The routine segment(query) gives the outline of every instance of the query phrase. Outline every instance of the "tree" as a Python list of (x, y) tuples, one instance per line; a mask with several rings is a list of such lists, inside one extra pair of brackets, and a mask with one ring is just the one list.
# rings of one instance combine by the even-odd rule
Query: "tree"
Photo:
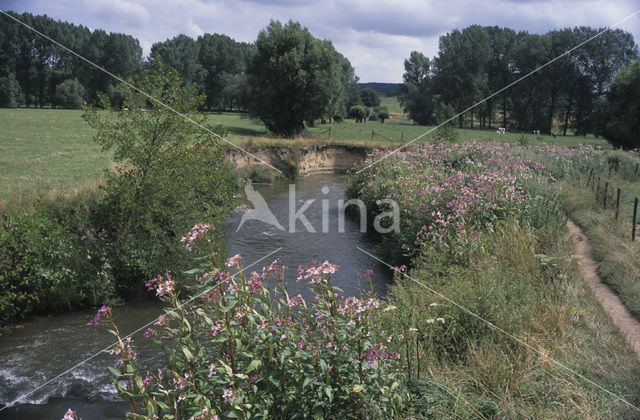
[(199, 50), (199, 56), (198, 60), (204, 71), (201, 90), (206, 96), (205, 106), (209, 110), (222, 110), (225, 100), (223, 91), (228, 75), (236, 75), (241, 74), (245, 71), (246, 61), (248, 56), (249, 48), (248, 44), (238, 43), (226, 35), (212, 34), (205, 34), (197, 38), (197, 43)]
[(0, 77), (0, 107), (12, 108), (16, 107), (22, 95), (20, 87), (17, 81), (12, 73), (8, 74), (10, 75), (4, 77)]
[[(489, 61), (492, 56), (491, 43), (488, 33), (482, 26), (474, 25), (460, 31), (456, 30), (440, 37), (438, 56), (435, 60), (435, 81), (436, 91), (444, 102), (452, 105), (459, 111), (466, 109), (482, 98), (482, 93), (486, 91), (487, 81), (487, 70)], [(462, 127), (464, 114), (459, 116), (459, 126)], [(473, 116), (474, 110), (471, 110), (471, 127), (473, 127)]]
[(201, 87), (206, 72), (199, 60), (199, 45), (195, 40), (183, 34), (181, 34), (173, 38), (162, 42), (154, 43), (151, 48), (150, 61), (161, 59), (164, 64), (167, 68), (174, 69), (179, 73), (186, 84), (190, 84), (195, 83)]
[(71, 109), (81, 109), (85, 95), (85, 88), (76, 80), (69, 79), (60, 83), (56, 88), (56, 102), (64, 108)]
[(383, 122), (390, 117), (387, 107), (380, 107), (377, 111), (377, 117), (380, 119), (381, 123), (385, 123)]
[(354, 105), (356, 106), (352, 106), (349, 110), (349, 116), (350, 116), (355, 119), (356, 124), (357, 123), (364, 122), (368, 116), (368, 108), (362, 105)]
[(408, 59), (404, 61), (405, 72), (403, 76), (404, 83), (401, 88), (401, 93), (399, 97), (400, 102), (408, 113), (411, 119), (421, 125), (428, 125), (434, 122), (434, 99), (432, 93), (432, 80), (431, 63), (429, 59), (421, 53), (413, 51)]
[(620, 69), (611, 86), (610, 90), (607, 94), (607, 122), (604, 134), (612, 145), (628, 149), (636, 148), (640, 147), (640, 60), (636, 59)]
[[(142, 281), (177, 265), (181, 268), (187, 261), (184, 248), (180, 243), (181, 235), (196, 223), (208, 223), (214, 226), (222, 226), (233, 208), (233, 192), (236, 186), (236, 181), (222, 149), (211, 134), (126, 85), (122, 84), (118, 87), (124, 92), (123, 109), (112, 106), (105, 99), (101, 104), (107, 111), (99, 111), (94, 107), (85, 109), (84, 117), (97, 132), (95, 139), (102, 149), (111, 153), (119, 167), (107, 176), (106, 194), (93, 213), (94, 223), (108, 253), (109, 264), (126, 292)], [(204, 100), (194, 85), (186, 86), (175, 70), (166, 71), (160, 61), (154, 61), (150, 69), (129, 82), (163, 103), (201, 125), (206, 124), (206, 116), (196, 112)], [(223, 135), (221, 126), (213, 129)], [(180, 276), (180, 268), (173, 275)]]
[(303, 28), (299, 23), (290, 21), (285, 25), (273, 20), (266, 29), (260, 32), (247, 66), (247, 109), (250, 115), (260, 119), (272, 133), (286, 137), (292, 137), (300, 134), (304, 127), (304, 122), (321, 118), (334, 97), (342, 93), (343, 87), (340, 78), (340, 64), (337, 60), (338, 56), (330, 42), (323, 42), (313, 37), (307, 28)]
[(376, 107), (380, 105), (380, 98), (377, 92), (371, 88), (365, 88), (360, 92), (360, 96), (364, 105), (368, 107), (372, 108)]

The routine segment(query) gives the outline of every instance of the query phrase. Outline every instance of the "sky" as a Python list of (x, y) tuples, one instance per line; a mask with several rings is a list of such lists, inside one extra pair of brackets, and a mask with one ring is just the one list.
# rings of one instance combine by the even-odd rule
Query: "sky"
[[(473, 24), (503, 26), (532, 33), (544, 33), (552, 29), (579, 26), (603, 27), (615, 24), (640, 8), (640, 0), (494, 0), (490, 1), (448, 0), (387, 0), (381, 1), (359, 0), (163, 0), (0, 0), (0, 9), (46, 15), (56, 19), (84, 25), (90, 28), (130, 34), (138, 39), (146, 56), (154, 42), (162, 41), (183, 33), (195, 38), (204, 33), (216, 33), (225, 34), (239, 41), (254, 42), (260, 30), (266, 27), (271, 20), (297, 20), (318, 38), (331, 40), (338, 51), (350, 60), (361, 82), (402, 82), (403, 62), (414, 49), (431, 58), (437, 54), (438, 38), (452, 29), (461, 29)], [(632, 33), (637, 43), (640, 39), (640, 13), (617, 26)]]

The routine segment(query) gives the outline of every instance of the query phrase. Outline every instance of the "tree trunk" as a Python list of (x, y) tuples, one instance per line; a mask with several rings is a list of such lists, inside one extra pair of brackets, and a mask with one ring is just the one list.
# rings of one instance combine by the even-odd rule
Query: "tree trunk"
[(554, 92), (551, 97), (551, 101), (549, 109), (548, 124), (548, 131), (550, 134), (553, 128), (553, 118), (555, 105), (556, 99), (556, 95)]
[(471, 113), (471, 119), (470, 128), (473, 129), (474, 127), (474, 113), (472, 108)]
[(507, 127), (507, 118), (506, 114), (507, 110), (507, 102), (506, 89), (503, 93), (503, 126), (506, 131)]
[(487, 100), (488, 108), (488, 128), (491, 129), (492, 127), (492, 105), (491, 98)]
[(568, 121), (571, 110), (572, 103), (573, 99), (571, 98), (569, 98), (567, 107), (565, 115), (565, 119), (563, 131), (563, 136), (566, 136), (567, 131)]

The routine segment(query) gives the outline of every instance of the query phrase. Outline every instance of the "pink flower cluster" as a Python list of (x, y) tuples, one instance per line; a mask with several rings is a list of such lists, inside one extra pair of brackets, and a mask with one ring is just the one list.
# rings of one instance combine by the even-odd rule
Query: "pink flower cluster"
[(199, 238), (203, 237), (209, 230), (210, 226), (206, 224), (201, 225), (195, 224), (191, 231), (181, 238), (181, 242), (186, 243), (186, 247), (189, 251), (193, 251), (195, 248), (195, 244)]
[(320, 284), (325, 280), (325, 276), (329, 276), (335, 273), (339, 267), (330, 263), (327, 261), (321, 264), (317, 265), (318, 263), (314, 261), (309, 266), (303, 267), (302, 266), (298, 268), (298, 276), (296, 279), (297, 283), (303, 280), (307, 280), (311, 282), (311, 284)]
[[(480, 241), (480, 233), (505, 215), (517, 212), (522, 202), (526, 199), (526, 183), (534, 180), (539, 183), (540, 174), (549, 178), (540, 163), (519, 158), (519, 148), (505, 143), (488, 143), (469, 141), (455, 144), (442, 143), (421, 145), (404, 149), (382, 160), (390, 152), (385, 149), (374, 150), (355, 170), (379, 160), (375, 169), (352, 174), (349, 189), (367, 204), (367, 208), (376, 211), (380, 199), (389, 198), (398, 203), (400, 210), (401, 247), (409, 254), (423, 245), (454, 247), (458, 245)], [(385, 210), (379, 207), (379, 213)]]
[(98, 311), (93, 320), (89, 321), (86, 325), (93, 326), (99, 326), (101, 320), (110, 320), (112, 315), (111, 312), (111, 307), (104, 305), (98, 310)]
[(149, 291), (155, 291), (157, 296), (164, 296), (173, 292), (174, 290), (174, 282), (170, 274), (166, 273), (164, 277), (160, 275), (157, 276), (148, 281), (145, 285)]

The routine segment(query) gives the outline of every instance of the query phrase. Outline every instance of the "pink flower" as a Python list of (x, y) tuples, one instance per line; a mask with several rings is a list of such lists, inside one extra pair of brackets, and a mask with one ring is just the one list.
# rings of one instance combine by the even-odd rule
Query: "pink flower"
[(239, 253), (228, 259), (225, 264), (228, 267), (234, 267), (239, 268), (239, 266), (241, 259), (241, 255), (240, 257)]
[(147, 289), (151, 291), (155, 290), (157, 296), (164, 296), (173, 292), (174, 290), (174, 282), (170, 274), (166, 272), (165, 277), (159, 275), (153, 278), (146, 283)]
[(77, 416), (75, 412), (70, 409), (68, 409), (68, 410), (65, 414), (62, 420), (77, 420)]
[(208, 224), (201, 225), (195, 224), (191, 231), (181, 238), (181, 242), (185, 242), (186, 243), (185, 247), (190, 251), (193, 251), (195, 248), (195, 244), (198, 239), (206, 234), (210, 228)]
[(88, 322), (87, 325), (92, 326), (98, 326), (100, 325), (100, 321), (104, 318), (110, 319), (111, 317), (111, 307), (104, 305), (98, 310), (98, 311), (94, 319)]
[(222, 397), (223, 397), (224, 402), (228, 402), (234, 397), (234, 393), (232, 389), (226, 389), (224, 392)]

